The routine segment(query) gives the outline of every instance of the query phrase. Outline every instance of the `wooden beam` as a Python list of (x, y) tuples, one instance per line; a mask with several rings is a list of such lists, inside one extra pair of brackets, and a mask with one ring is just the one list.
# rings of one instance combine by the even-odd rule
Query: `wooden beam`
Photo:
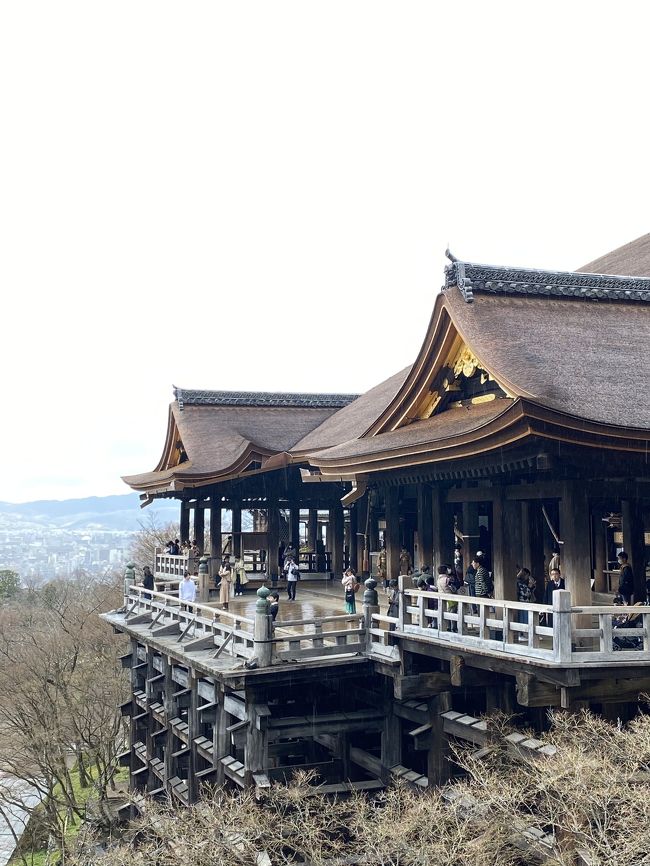
[(524, 673), (518, 673), (516, 676), (516, 691), (517, 701), (520, 705), (528, 707), (547, 707), (560, 706), (561, 702), (561, 692), (560, 687), (546, 683), (542, 683), (531, 675)]
[(396, 676), (393, 681), (394, 691), (394, 697), (399, 700), (405, 700), (413, 698), (425, 698), (449, 689), (451, 683), (449, 674), (442, 672), (431, 672), (408, 676)]

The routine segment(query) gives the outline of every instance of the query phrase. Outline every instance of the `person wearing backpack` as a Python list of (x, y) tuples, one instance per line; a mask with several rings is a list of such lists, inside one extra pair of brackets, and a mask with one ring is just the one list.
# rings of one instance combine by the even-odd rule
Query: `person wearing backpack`
[(344, 588), (345, 612), (352, 614), (356, 612), (355, 594), (358, 592), (360, 585), (357, 580), (355, 570), (349, 567), (344, 573), (341, 582)]

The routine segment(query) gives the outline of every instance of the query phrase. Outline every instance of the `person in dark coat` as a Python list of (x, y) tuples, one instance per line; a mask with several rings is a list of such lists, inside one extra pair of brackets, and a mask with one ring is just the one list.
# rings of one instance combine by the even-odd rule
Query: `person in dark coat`
[[(149, 566), (143, 566), (143, 576), (142, 585), (145, 589), (150, 590), (154, 590), (154, 576)], [(144, 596), (145, 599), (151, 599), (151, 595), (149, 593), (145, 593)]]
[(545, 588), (544, 603), (551, 606), (553, 602), (553, 592), (557, 590), (565, 590), (565, 582), (561, 575), (559, 568), (552, 568), (550, 574), (550, 578)]
[(628, 561), (628, 556), (625, 551), (621, 551), (617, 556), (620, 570), (618, 592), (623, 598), (626, 605), (631, 605), (634, 591), (634, 576), (632, 568)]

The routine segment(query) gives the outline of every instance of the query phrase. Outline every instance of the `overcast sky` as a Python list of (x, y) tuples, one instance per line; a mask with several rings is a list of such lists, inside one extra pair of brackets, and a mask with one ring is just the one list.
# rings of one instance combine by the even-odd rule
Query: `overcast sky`
[(469, 261), (570, 270), (648, 231), (648, 37), (650, 17), (643, 2), (354, 2), (172, 2), (25, 1), (0, 4), (0, 278), (4, 299), (1, 358), (3, 378), (1, 500), (20, 501), (128, 492), (119, 476), (153, 469), (162, 451), (172, 387), (303, 391), (364, 391), (414, 360), (443, 277), (445, 246)]

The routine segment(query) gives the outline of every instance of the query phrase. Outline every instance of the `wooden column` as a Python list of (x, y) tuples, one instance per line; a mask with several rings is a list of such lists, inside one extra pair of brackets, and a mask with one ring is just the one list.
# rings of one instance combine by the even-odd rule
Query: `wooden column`
[(451, 709), (451, 692), (443, 692), (429, 700), (429, 715), (431, 727), (431, 743), (428, 755), (427, 775), (429, 786), (436, 786), (443, 785), (450, 777), (449, 751), (449, 744), (447, 736), (444, 732), (444, 721), (441, 714)]
[(559, 533), (563, 544), (561, 548), (561, 572), (565, 582), (566, 589), (571, 592), (572, 606), (589, 606), (592, 602), (592, 597), (590, 581), (592, 572), (591, 559), (590, 526), (589, 506), (584, 484), (578, 481), (567, 481), (562, 486), (562, 497), (559, 504)]
[(634, 602), (645, 601), (645, 550), (643, 516), (637, 500), (627, 499), (621, 502), (623, 540), (624, 550), (628, 555), (630, 564), (634, 573)]
[(343, 551), (344, 535), (343, 512), (342, 506), (338, 503), (329, 508), (329, 534), (331, 549), (331, 568), (335, 578), (340, 578), (343, 572)]
[(492, 564), (494, 587), (494, 597), (498, 599), (516, 600), (516, 577), (518, 569), (522, 562), (522, 515), (520, 502), (507, 500), (501, 496), (495, 498), (493, 502), (492, 519), (492, 531), (493, 551)]
[(182, 500), (180, 511), (180, 541), (184, 542), (189, 540), (190, 510), (190, 503)]
[(258, 704), (253, 693), (247, 693), (246, 700), (249, 723), (246, 732), (246, 737), (244, 757), (247, 784), (254, 785), (253, 775), (259, 773), (266, 773), (268, 768), (268, 738), (265, 726), (266, 720), (265, 716), (260, 717), (258, 711)]
[(205, 514), (203, 504), (202, 502), (197, 501), (194, 510), (194, 515), (193, 540), (196, 540), (198, 546), (201, 553), (203, 552), (205, 543)]
[(432, 497), (432, 490), (430, 485), (425, 483), (419, 483), (417, 491), (417, 527), (419, 547), (419, 559), (418, 566), (421, 568), (424, 564), (431, 567), (433, 560), (433, 520)]
[(315, 553), (316, 551), (317, 530), (318, 524), (318, 513), (316, 508), (309, 508), (308, 527), (308, 545), (311, 551)]
[(592, 510), (591, 518), (592, 524), (592, 535), (594, 551), (594, 588), (596, 592), (608, 592), (606, 575), (604, 573), (608, 566), (607, 543), (607, 524), (602, 519), (602, 514), (600, 509)]
[[(393, 713), (394, 701), (392, 679), (382, 684), (384, 695), (384, 718), (381, 739), (381, 759), (382, 769), (388, 769), (402, 762), (402, 749), (401, 726), (400, 718)], [(388, 773), (385, 780), (389, 780)]]
[(220, 565), (222, 538), (221, 528), (222, 522), (222, 510), (220, 504), (216, 504), (212, 498), (210, 509), (210, 558), (209, 573), (212, 578), (218, 573)]
[(240, 501), (233, 501), (232, 506), (232, 536), (233, 542), (232, 553), (235, 558), (241, 557), (242, 547), (241, 533), (242, 529), (242, 509)]
[(378, 519), (376, 503), (376, 496), (373, 496), (373, 500), (369, 498), (368, 507), (369, 511), (370, 511), (368, 523), (369, 541), (369, 551), (375, 552), (379, 551), (379, 534)]
[[(370, 525), (368, 509), (369, 509), (369, 496), (367, 494), (355, 503), (354, 509), (357, 513), (357, 531), (364, 534), (357, 536), (358, 544), (357, 557), (359, 573), (366, 577), (369, 573), (370, 530)], [(364, 564), (364, 553), (367, 553), (367, 560)]]
[(217, 705), (215, 709), (215, 721), (213, 729), (213, 764), (216, 768), (216, 778), (217, 784), (223, 784), (225, 780), (224, 767), (220, 759), (230, 754), (230, 736), (226, 728), (230, 724), (229, 715), (224, 708), (224, 693), (217, 690)]
[(529, 568), (536, 583), (536, 601), (542, 603), (545, 585), (544, 572), (543, 529), (542, 521), (543, 517), (540, 503), (535, 501), (523, 501), (521, 505), (522, 511), (522, 558), (521, 565)]
[(399, 520), (399, 498), (400, 488), (396, 486), (385, 488), (385, 509), (386, 531), (385, 537), (387, 576), (389, 580), (398, 577), (400, 569), (399, 564), (400, 543)]
[(476, 502), (464, 502), (462, 505), (462, 519), (461, 526), (463, 537), (463, 567), (466, 572), (473, 557), (480, 548), (479, 541), (479, 504)]
[(279, 572), (278, 559), (278, 554), (280, 542), (279, 537), (279, 514), (277, 501), (268, 501), (268, 537), (267, 568), (267, 573), (273, 582), (277, 581)]
[(200, 726), (198, 708), (199, 703), (198, 698), (198, 684), (195, 670), (189, 669), (190, 705), (188, 711), (188, 740), (190, 752), (188, 758), (188, 776), (187, 780), (188, 790), (188, 802), (192, 803), (197, 800), (199, 787), (196, 775), (199, 765), (196, 743), (193, 741), (200, 736)]
[(354, 568), (357, 573), (359, 570), (359, 536), (357, 535), (358, 529), (358, 511), (356, 503), (349, 511), (349, 531), (350, 535), (349, 544), (349, 561), (350, 567)]
[(173, 693), (177, 690), (177, 686), (172, 679), (172, 667), (167, 656), (162, 656), (163, 662), (163, 673), (165, 677), (164, 686), (163, 703), (165, 711), (165, 717), (167, 725), (167, 730), (165, 738), (164, 760), (165, 776), (165, 784), (168, 785), (169, 781), (175, 774), (175, 761), (172, 756), (175, 749), (175, 737), (169, 721), (177, 715), (177, 703), (173, 697)]
[(439, 488), (433, 490), (432, 499), (433, 534), (433, 553), (432, 573), (436, 576), (438, 567), (443, 564), (453, 566), (454, 556), (454, 534), (453, 530), (454, 520), (454, 511), (453, 504), (446, 502), (446, 491)]
[(294, 547), (298, 556), (299, 556), (300, 544), (300, 536), (299, 527), (300, 509), (298, 505), (292, 504), (290, 507), (290, 542)]

